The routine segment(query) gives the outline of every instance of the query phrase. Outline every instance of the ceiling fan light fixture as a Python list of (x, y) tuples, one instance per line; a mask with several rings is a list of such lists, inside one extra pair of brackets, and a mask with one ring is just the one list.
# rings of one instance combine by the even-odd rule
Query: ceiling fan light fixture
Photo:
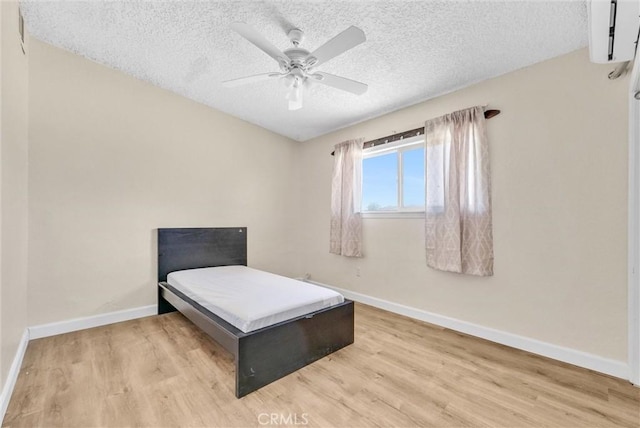
[(297, 79), (287, 95), (288, 103), (289, 110), (297, 110), (302, 108), (302, 81)]
[(282, 79), (283, 85), (288, 88), (291, 88), (294, 84), (296, 79), (295, 78), (292, 74), (286, 74)]
[(293, 90), (293, 94), (292, 101), (297, 103), (301, 101), (302, 95), (301, 84), (300, 86), (297, 82), (294, 86)]

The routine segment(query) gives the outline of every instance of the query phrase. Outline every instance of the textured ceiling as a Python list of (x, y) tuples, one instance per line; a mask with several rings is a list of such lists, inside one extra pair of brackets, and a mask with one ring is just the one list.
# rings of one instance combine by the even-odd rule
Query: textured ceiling
[[(169, 2), (107, 1), (22, 1), (22, 8), (27, 27), (32, 36), (299, 141), (303, 141), (326, 133), (577, 49), (587, 45), (586, 5), (581, 1), (388, 1), (262, 1), (173, 1)], [(305, 32), (302, 46), (311, 51), (352, 24), (365, 31), (367, 42), (322, 65), (317, 69), (369, 84), (368, 93), (358, 96), (321, 85), (315, 85), (307, 91), (302, 110), (289, 111), (285, 100), (286, 88), (277, 81), (265, 81), (234, 88), (224, 88), (220, 81), (278, 70), (277, 63), (228, 27), (238, 20), (253, 26), (275, 45), (283, 50), (291, 46), (285, 33), (296, 26)]]

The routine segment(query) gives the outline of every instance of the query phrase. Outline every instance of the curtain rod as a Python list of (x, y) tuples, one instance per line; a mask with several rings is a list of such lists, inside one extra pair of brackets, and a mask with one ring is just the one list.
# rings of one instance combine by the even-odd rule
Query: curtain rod
[[(424, 134), (424, 127), (421, 127), (377, 139), (368, 141), (363, 143), (363, 148), (368, 148), (393, 142), (398, 141), (402, 139)], [(485, 119), (490, 119), (500, 114), (500, 110), (491, 109), (484, 112)], [(334, 151), (330, 153), (332, 156), (336, 153)]]

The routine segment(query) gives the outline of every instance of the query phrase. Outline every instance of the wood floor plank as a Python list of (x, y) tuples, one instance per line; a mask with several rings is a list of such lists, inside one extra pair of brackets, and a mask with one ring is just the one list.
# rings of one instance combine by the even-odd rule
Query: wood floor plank
[(2, 427), (112, 427), (135, 426), (160, 427), (186, 426), (237, 427), (259, 426), (360, 427), (640, 427), (640, 390), (624, 381), (363, 305), (357, 303), (355, 343), (241, 399), (234, 398), (234, 358), (177, 312), (36, 340), (29, 343), (18, 379)]

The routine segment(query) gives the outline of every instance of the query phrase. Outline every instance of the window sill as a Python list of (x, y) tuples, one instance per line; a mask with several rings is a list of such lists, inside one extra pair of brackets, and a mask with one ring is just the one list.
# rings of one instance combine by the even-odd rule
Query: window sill
[(418, 218), (423, 219), (425, 216), (425, 212), (414, 211), (412, 212), (362, 212), (360, 216), (364, 219), (381, 219), (404, 218), (406, 219), (411, 218)]

